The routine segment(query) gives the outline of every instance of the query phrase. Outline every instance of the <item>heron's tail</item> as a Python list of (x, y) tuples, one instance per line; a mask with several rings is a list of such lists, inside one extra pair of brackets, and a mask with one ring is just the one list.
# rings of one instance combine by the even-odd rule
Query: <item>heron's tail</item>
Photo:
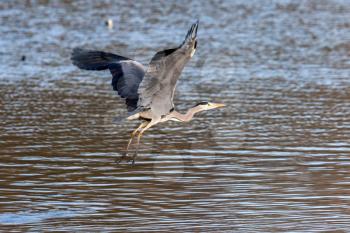
[(128, 121), (132, 120), (136, 120), (139, 119), (140, 115), (139, 113), (134, 114), (136, 113), (130, 114), (128, 112), (127, 116), (125, 113), (121, 113), (120, 115), (113, 118), (113, 123), (117, 124), (124, 123), (125, 123), (126, 119)]
[(108, 69), (110, 64), (124, 60), (130, 60), (129, 58), (123, 57), (115, 54), (98, 51), (86, 50), (79, 48), (74, 48), (71, 57), (71, 59), (74, 65), (75, 65), (81, 69), (90, 70), (103, 70)]

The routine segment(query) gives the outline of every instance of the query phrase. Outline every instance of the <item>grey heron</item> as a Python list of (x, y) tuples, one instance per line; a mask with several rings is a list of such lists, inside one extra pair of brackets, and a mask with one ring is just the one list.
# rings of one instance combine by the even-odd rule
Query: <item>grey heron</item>
[(73, 49), (71, 59), (74, 65), (81, 69), (90, 70), (105, 70), (109, 69), (112, 75), (112, 83), (113, 88), (121, 97), (125, 99), (127, 110), (131, 113), (127, 120), (142, 120), (142, 123), (132, 133), (126, 149), (126, 153), (120, 158), (119, 162), (123, 159), (128, 157), (129, 147), (137, 135), (136, 149), (132, 159), (133, 164), (137, 155), (141, 136), (146, 130), (159, 123), (169, 121), (189, 122), (196, 113), (225, 106), (224, 104), (205, 102), (200, 102), (183, 114), (175, 110), (173, 101), (176, 84), (184, 67), (196, 51), (197, 45), (197, 39), (198, 21), (190, 27), (184, 41), (178, 47), (157, 52), (153, 57), (148, 65), (147, 69), (137, 61), (115, 54), (78, 48)]

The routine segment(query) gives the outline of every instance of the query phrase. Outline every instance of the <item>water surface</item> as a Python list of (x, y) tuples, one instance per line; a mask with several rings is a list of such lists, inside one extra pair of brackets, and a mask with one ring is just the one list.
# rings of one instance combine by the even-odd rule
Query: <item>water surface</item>
[[(6, 232), (66, 231), (71, 232), (328, 232), (347, 232), (350, 227), (350, 62), (350, 6), (348, 1), (201, 1), (189, 3), (185, 1), (148, 2), (76, 1), (53, 2), (43, 1), (5, 1), (0, 3), (0, 154), (0, 230)], [(142, 140), (141, 151), (134, 166), (124, 163), (118, 166), (115, 161), (124, 151), (130, 132), (137, 126), (136, 122), (113, 123), (113, 118), (125, 114), (124, 103), (112, 91), (109, 72), (84, 72), (71, 65), (69, 57), (72, 48), (77, 46), (114, 52), (134, 58), (146, 64), (157, 50), (174, 46), (181, 42), (189, 26), (198, 17), (200, 21), (198, 50), (184, 71), (174, 100), (178, 110), (183, 111), (201, 101), (223, 102), (228, 106), (224, 109), (200, 113), (192, 123), (180, 124), (175, 122), (165, 123), (148, 131)], [(110, 31), (103, 23), (108, 18), (114, 19), (114, 28)]]

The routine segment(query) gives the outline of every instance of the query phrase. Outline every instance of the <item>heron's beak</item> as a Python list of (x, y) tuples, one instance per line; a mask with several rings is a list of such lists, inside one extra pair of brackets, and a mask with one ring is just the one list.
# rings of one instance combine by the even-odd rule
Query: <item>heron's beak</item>
[(212, 103), (210, 104), (214, 107), (212, 108), (219, 108), (224, 107), (227, 105), (220, 103)]

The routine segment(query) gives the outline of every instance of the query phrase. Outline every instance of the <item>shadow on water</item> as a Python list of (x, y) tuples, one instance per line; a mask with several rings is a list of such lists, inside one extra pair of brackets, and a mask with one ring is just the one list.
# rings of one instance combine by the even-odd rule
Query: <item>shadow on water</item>
[[(350, 182), (349, 178), (350, 126), (350, 83), (349, 44), (345, 41), (350, 35), (350, 7), (346, 1), (272, 1), (267, 4), (261, 1), (159, 2), (131, 2), (111, 3), (107, 1), (86, 2), (78, 1), (52, 2), (48, 1), (0, 2), (1, 35), (0, 44), (0, 169), (0, 230), (7, 232), (63, 231), (162, 232), (176, 231), (265, 232), (311, 232), (330, 231), (345, 232), (349, 230)], [(81, 46), (117, 52), (146, 63), (157, 50), (172, 46), (181, 39), (196, 15), (200, 18), (198, 51), (184, 71), (178, 86), (175, 103), (180, 112), (200, 101), (224, 102), (228, 108), (199, 114), (193, 122), (185, 124), (170, 122), (151, 129), (143, 138), (141, 152), (134, 167), (127, 164), (116, 165), (114, 161), (123, 153), (131, 130), (137, 126), (135, 122), (112, 123), (114, 118), (125, 114), (124, 103), (110, 90), (110, 73), (81, 71), (70, 65), (69, 56), (72, 47)], [(108, 17), (114, 20), (114, 28), (108, 29), (103, 23)]]

